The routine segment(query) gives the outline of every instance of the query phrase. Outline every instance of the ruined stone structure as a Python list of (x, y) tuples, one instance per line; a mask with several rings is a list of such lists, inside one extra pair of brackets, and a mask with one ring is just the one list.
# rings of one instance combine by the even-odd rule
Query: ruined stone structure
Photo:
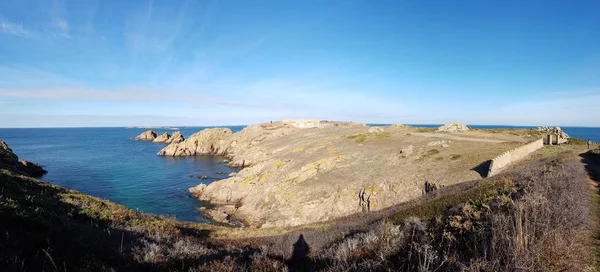
[(557, 145), (565, 143), (567, 143), (569, 137), (566, 133), (562, 131), (560, 127), (540, 127), (535, 130), (542, 132), (543, 134), (543, 141), (545, 145)]
[(283, 124), (287, 124), (298, 128), (315, 128), (319, 127), (321, 120), (317, 119), (286, 119), (281, 121)]
[(524, 158), (528, 155), (543, 147), (544, 143), (544, 139), (542, 138), (537, 140), (516, 148), (505, 152), (502, 154), (492, 159), (487, 176), (489, 177), (494, 175), (498, 173), (501, 169), (510, 164), (520, 160)]

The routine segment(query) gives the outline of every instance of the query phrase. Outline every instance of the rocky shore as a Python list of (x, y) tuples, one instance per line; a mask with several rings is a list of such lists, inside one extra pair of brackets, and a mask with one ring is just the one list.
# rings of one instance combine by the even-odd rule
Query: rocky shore
[(252, 125), (236, 133), (226, 128), (206, 129), (192, 135), (183, 142), (171, 144), (159, 151), (158, 156), (177, 156), (222, 155), (228, 157), (228, 166), (242, 168), (239, 172), (225, 179), (191, 188), (189, 192), (199, 199), (218, 205), (217, 211), (241, 220), (245, 225), (259, 227), (286, 227), (328, 220), (356, 213), (378, 210), (417, 198), (424, 194), (426, 181), (443, 186), (481, 178), (477, 166), (499, 154), (529, 140), (526, 136), (466, 131), (459, 125), (449, 125), (456, 128), (443, 133), (422, 132), (418, 129), (404, 126), (370, 127), (361, 124), (312, 120), (287, 120), (283, 122)]
[(47, 171), (37, 164), (24, 160), (19, 161), (18, 156), (15, 154), (13, 152), (4, 141), (0, 140), (0, 168), (7, 169), (25, 175), (32, 177), (39, 177), (47, 173)]

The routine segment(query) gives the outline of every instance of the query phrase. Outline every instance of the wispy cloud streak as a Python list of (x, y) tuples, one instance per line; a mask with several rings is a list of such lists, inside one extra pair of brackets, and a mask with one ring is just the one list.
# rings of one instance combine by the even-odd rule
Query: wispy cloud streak
[(18, 24), (11, 22), (3, 20), (1, 20), (0, 23), (0, 32), (2, 33), (23, 37), (32, 37), (33, 35), (32, 33), (24, 28), (22, 24)]

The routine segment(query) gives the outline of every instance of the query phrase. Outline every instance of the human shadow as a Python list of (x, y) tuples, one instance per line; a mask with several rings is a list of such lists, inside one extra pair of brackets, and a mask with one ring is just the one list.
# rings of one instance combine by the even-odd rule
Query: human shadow
[(472, 168), (470, 169), (478, 173), (481, 177), (481, 178), (485, 178), (489, 175), (488, 174), (491, 164), (492, 160), (488, 160), (479, 164)]
[(584, 165), (589, 177), (596, 183), (600, 183), (600, 155), (592, 153), (593, 152), (587, 151), (589, 152), (581, 153), (579, 156), (583, 159), (581, 160)]
[(300, 234), (298, 240), (294, 243), (293, 248), (292, 256), (288, 261), (288, 271), (314, 271), (314, 264), (312, 260), (308, 256), (310, 252), (310, 247), (306, 241), (303, 234)]

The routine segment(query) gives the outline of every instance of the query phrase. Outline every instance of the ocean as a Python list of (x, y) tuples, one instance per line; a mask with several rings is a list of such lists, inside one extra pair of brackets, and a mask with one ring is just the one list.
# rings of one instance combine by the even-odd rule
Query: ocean
[[(188, 194), (187, 189), (196, 185), (224, 178), (234, 170), (221, 162), (226, 158), (206, 156), (179, 158), (156, 156), (157, 152), (166, 145), (148, 142), (130, 140), (148, 128), (46, 128), (6, 129), (0, 128), (0, 139), (4, 140), (19, 158), (39, 163), (49, 172), (40, 179), (48, 182), (95, 196), (107, 199), (126, 206), (132, 209), (154, 214), (167, 215), (186, 221), (209, 222), (197, 211), (203, 204)], [(187, 137), (205, 127), (182, 127), (178, 129)], [(158, 133), (176, 131), (162, 128), (152, 129)], [(235, 132), (241, 130), (241, 127), (228, 127)], [(207, 176), (208, 180), (200, 180), (199, 176)]]
[[(6, 142), (20, 158), (39, 163), (49, 172), (40, 179), (45, 181), (109, 200), (146, 213), (171, 216), (183, 221), (209, 222), (201, 216), (198, 210), (204, 204), (187, 194), (187, 189), (201, 183), (207, 183), (224, 178), (230, 173), (236, 171), (223, 164), (224, 157), (201, 156), (178, 158), (156, 156), (157, 152), (166, 145), (162, 144), (129, 140), (148, 128), (30, 128), (24, 129), (0, 128), (0, 138)], [(574, 127), (563, 127), (564, 131), (573, 137), (600, 142), (600, 128)], [(206, 127), (182, 127), (178, 129), (186, 137)], [(473, 128), (531, 128), (527, 127), (493, 126), (480, 126), (474, 125)], [(157, 133), (174, 132), (174, 129), (156, 128)], [(241, 130), (243, 126), (228, 127), (235, 132)], [(440, 125), (412, 125), (414, 126), (435, 127)], [(200, 180), (199, 176), (207, 176), (208, 180)]]

